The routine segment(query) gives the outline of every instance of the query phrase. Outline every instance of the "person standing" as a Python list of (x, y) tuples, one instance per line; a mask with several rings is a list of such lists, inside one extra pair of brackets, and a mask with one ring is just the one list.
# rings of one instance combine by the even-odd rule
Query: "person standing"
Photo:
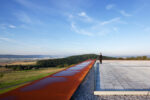
[(99, 58), (100, 64), (102, 64), (102, 53), (100, 53)]

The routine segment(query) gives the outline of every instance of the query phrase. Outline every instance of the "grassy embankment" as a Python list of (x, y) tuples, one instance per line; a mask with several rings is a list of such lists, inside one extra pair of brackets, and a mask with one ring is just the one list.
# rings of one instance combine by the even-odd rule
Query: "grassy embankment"
[(11, 90), (21, 86), (30, 82), (34, 80), (35, 80), (39, 79), (43, 77), (51, 74), (64, 69), (65, 68), (60, 68), (57, 67), (53, 68), (43, 68), (34, 70), (30, 70), (16, 71), (11, 71), (7, 69), (3, 68), (0, 68), (0, 73), (4, 73), (0, 75), (0, 94)]

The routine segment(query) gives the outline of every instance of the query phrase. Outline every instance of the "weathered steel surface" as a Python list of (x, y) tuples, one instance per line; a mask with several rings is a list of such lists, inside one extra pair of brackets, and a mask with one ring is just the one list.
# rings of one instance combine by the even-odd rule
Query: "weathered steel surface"
[(25, 85), (21, 87), (11, 91), (4, 94), (0, 95), (0, 100), (69, 100), (80, 84), (86, 75), (93, 65), (95, 61), (96, 60), (88, 60), (71, 67), (64, 70), (48, 76), (43, 78), (39, 80), (37, 80), (29, 84)]

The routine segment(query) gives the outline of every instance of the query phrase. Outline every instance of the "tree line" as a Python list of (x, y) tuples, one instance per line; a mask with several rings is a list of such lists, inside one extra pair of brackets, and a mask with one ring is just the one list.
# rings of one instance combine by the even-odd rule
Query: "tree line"
[[(36, 69), (50, 67), (65, 67), (69, 66), (73, 64), (76, 64), (83, 61), (90, 59), (98, 59), (98, 55), (94, 54), (86, 54), (82, 55), (77, 55), (64, 58), (50, 59), (45, 60), (41, 60), (37, 61), (38, 62), (34, 65), (7, 65), (3, 67), (14, 69), (12, 70), (25, 70)], [(103, 56), (103, 59), (106, 60), (150, 60), (150, 58), (149, 58), (146, 56), (130, 57), (125, 58), (121, 58), (113, 57)]]
[(37, 69), (41, 68), (54, 67), (65, 67), (69, 66), (73, 64), (76, 64), (83, 61), (90, 59), (96, 59), (98, 56), (94, 54), (87, 54), (83, 55), (80, 55), (72, 56), (64, 58), (50, 59), (45, 60), (41, 60), (37, 61), (38, 62), (34, 65), (7, 65), (3, 67), (14, 69), (12, 70), (24, 70)]
[(121, 58), (122, 57), (116, 59), (121, 60), (150, 60), (150, 58), (146, 56), (139, 56), (135, 57), (131, 57)]

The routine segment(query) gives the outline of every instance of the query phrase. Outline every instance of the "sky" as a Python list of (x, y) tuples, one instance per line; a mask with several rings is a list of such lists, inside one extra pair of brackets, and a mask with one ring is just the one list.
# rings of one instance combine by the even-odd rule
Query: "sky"
[(149, 47), (150, 39), (150, 0), (0, 0), (0, 54), (31, 54), (54, 55), (65, 55), (82, 54), (93, 53), (97, 54), (101, 51), (103, 55), (116, 56), (142, 55), (150, 55), (150, 45)]

